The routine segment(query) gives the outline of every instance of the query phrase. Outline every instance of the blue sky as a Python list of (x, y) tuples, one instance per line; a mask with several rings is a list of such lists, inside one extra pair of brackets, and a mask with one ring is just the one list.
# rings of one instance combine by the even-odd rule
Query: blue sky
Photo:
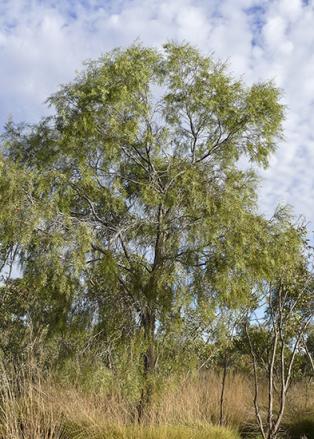
[(230, 72), (250, 84), (256, 81), (271, 79), (283, 90), (283, 101), (287, 107), (284, 125), (285, 140), (279, 144), (277, 152), (272, 158), (270, 169), (260, 172), (262, 179), (259, 200), (261, 210), (270, 216), (277, 204), (292, 204), (296, 216), (304, 215), (309, 222), (309, 230), (314, 230), (314, 10), (314, 0), (159, 0), (63, 0), (0, 0), (0, 130), (10, 114), (17, 121), (36, 121), (48, 111), (43, 101), (62, 83), (70, 81), (85, 59), (97, 57), (103, 52), (117, 46), (127, 46), (137, 39), (148, 45), (160, 46), (169, 39), (191, 42), (207, 54), (213, 53), (217, 59), (228, 60)]

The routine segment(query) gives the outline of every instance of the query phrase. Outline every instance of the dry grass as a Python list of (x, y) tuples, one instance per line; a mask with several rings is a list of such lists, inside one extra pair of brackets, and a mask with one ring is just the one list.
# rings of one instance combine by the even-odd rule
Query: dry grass
[(41, 373), (35, 368), (30, 366), (17, 372), (13, 369), (5, 370), (2, 366), (0, 370), (0, 439), (57, 439), (61, 438), (62, 423), (62, 417), (49, 402), (49, 395), (43, 390), (47, 388), (48, 381), (43, 384)]
[[(32, 364), (26, 368), (17, 372), (13, 370), (1, 370), (0, 383), (0, 439), (167, 439), (234, 439), (238, 437), (234, 430), (255, 424), (251, 390), (252, 384), (247, 377), (239, 374), (230, 374), (227, 378), (224, 408), (224, 423), (227, 429), (222, 429), (213, 426), (219, 421), (220, 376), (213, 372), (208, 372), (197, 377), (186, 379), (179, 384), (169, 380), (165, 390), (156, 397), (147, 416), (146, 428), (132, 425), (135, 413), (135, 406), (119, 394), (112, 392), (106, 394), (95, 391), (85, 391), (69, 384), (58, 384), (50, 377), (43, 378), (40, 370)], [(310, 388), (303, 383), (299, 383), (292, 387), (288, 400), (286, 422), (290, 423), (302, 415), (313, 416), (314, 410), (314, 396)], [(264, 396), (266, 402), (266, 390)]]
[[(180, 424), (197, 422), (218, 424), (219, 418), (219, 406), (221, 387), (221, 378), (217, 373), (211, 372), (207, 372), (198, 377), (188, 380), (177, 386), (169, 387), (167, 391), (163, 393), (161, 400), (154, 406), (152, 415), (158, 416), (157, 421), (162, 422), (169, 422), (175, 424)], [(237, 427), (246, 419), (251, 411), (252, 403), (252, 396), (250, 390), (250, 385), (247, 378), (239, 374), (231, 374), (227, 377), (224, 404), (224, 424), (231, 427)]]

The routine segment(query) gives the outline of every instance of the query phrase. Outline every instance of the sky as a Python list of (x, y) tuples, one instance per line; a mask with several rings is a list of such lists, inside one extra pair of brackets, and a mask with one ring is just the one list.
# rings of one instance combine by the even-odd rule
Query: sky
[(284, 124), (285, 139), (280, 142), (267, 170), (259, 172), (262, 178), (259, 193), (259, 205), (262, 212), (270, 216), (278, 204), (292, 206), (296, 217), (305, 216), (310, 231), (314, 230), (314, 21), (314, 0), (89, 0), (0, 0), (0, 131), (10, 115), (16, 121), (35, 122), (48, 112), (45, 99), (57, 90), (59, 85), (72, 80), (76, 72), (80, 70), (84, 60), (98, 57), (104, 52), (118, 46), (126, 47), (139, 39), (143, 44), (159, 47), (167, 41), (190, 42), (206, 54), (212, 54), (216, 60), (228, 61), (229, 73), (240, 78), (249, 85), (257, 81), (272, 80), (282, 91), (282, 101), (286, 106), (286, 118)]

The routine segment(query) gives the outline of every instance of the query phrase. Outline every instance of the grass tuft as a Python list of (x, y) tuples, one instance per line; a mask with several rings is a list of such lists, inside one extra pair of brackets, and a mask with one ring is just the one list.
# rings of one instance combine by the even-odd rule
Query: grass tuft
[(90, 427), (82, 428), (80, 432), (69, 431), (65, 434), (64, 439), (81, 439), (85, 438), (98, 439), (239, 439), (239, 435), (235, 432), (223, 427), (211, 426), (205, 426), (127, 426), (113, 427), (107, 426), (101, 431), (95, 432)]

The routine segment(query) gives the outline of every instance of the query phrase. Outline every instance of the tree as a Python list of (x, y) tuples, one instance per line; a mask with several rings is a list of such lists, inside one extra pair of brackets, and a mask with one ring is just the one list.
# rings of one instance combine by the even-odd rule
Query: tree
[(234, 305), (246, 301), (255, 284), (270, 273), (271, 267), (267, 250), (267, 221), (256, 213), (256, 177), (252, 170), (239, 170), (238, 161), (243, 155), (256, 165), (266, 166), (279, 135), (283, 113), (278, 91), (271, 83), (261, 83), (248, 87), (228, 75), (224, 65), (215, 62), (188, 45), (165, 44), (162, 52), (136, 45), (124, 50), (115, 50), (90, 63), (74, 82), (64, 86), (48, 100), (56, 113), (33, 126), (8, 123), (2, 144), (1, 205), (1, 253), (4, 265), (13, 252), (21, 267), (23, 285), (41, 297), (44, 293), (68, 304), (64, 317), (65, 325), (76, 310), (86, 312), (92, 327), (102, 328), (104, 336), (114, 330), (127, 340), (134, 334), (142, 335), (143, 375), (144, 384), (138, 410), (141, 419), (152, 394), (152, 378), (158, 359), (156, 344), (159, 336), (166, 328), (171, 316), (176, 320), (185, 319), (187, 309), (214, 306), (222, 300)]
[[(254, 403), (256, 415), (260, 431), (264, 439), (273, 439), (278, 435), (285, 410), (286, 398), (295, 370), (297, 355), (302, 349), (302, 342), (313, 317), (313, 274), (309, 270), (307, 252), (307, 246), (304, 227), (296, 228), (287, 222), (285, 231), (283, 230), (280, 235), (274, 236), (274, 250), (284, 260), (273, 268), (273, 280), (265, 282), (262, 289), (256, 293), (258, 300), (247, 317), (245, 325), (245, 332), (252, 361), (255, 382)], [(266, 418), (263, 417), (263, 412), (259, 398), (259, 385), (266, 375), (268, 387), (268, 402), (266, 410)]]

